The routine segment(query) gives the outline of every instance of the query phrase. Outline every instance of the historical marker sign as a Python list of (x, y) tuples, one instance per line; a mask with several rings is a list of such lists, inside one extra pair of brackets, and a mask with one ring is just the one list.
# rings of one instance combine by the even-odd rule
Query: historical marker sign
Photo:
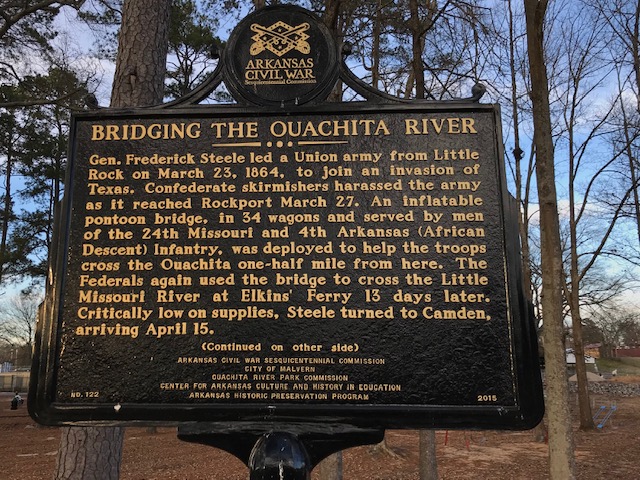
[(306, 104), (322, 98), (334, 85), (338, 74), (338, 59), (335, 43), (326, 27), (309, 12), (301, 8), (288, 5), (268, 8), (246, 18), (236, 28), (230, 38), (227, 50), (233, 53), (226, 58), (227, 83), (235, 96), (255, 104), (277, 106)]
[[(230, 107), (79, 113), (73, 117), (72, 151), (54, 283), (34, 369), (32, 415), (49, 425), (79, 422), (265, 420), (278, 423), (302, 418), (311, 422), (332, 421), (374, 427), (453, 427), (525, 428), (535, 425), (543, 413), (535, 337), (521, 290), (517, 236), (504, 181), (497, 107), (461, 102), (394, 106), (323, 105), (279, 111)], [(315, 48), (306, 44), (315, 27), (298, 18), (270, 19), (243, 25), (251, 39), (231, 67), (248, 65), (247, 55), (293, 53), (299, 61)], [(301, 83), (295, 99), (315, 97), (313, 84)], [(290, 103), (284, 88), (268, 97)]]

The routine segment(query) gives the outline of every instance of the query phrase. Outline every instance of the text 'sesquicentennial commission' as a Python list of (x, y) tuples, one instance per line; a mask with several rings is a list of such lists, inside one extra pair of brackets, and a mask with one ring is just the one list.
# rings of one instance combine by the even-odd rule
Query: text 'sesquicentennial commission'
[(60, 360), (56, 388), (57, 402), (82, 402), (332, 404), (473, 405), (514, 404), (512, 341), (508, 309), (500, 175), (493, 109), (461, 111), (421, 111), (260, 116), (155, 118), (116, 116), (108, 120), (77, 117), (68, 224), (68, 251), (59, 308)]

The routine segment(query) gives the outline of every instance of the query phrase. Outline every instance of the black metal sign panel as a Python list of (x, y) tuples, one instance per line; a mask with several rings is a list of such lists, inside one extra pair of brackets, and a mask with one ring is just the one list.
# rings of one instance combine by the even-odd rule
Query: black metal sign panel
[(327, 420), (381, 427), (468, 427), (521, 428), (534, 426), (543, 412), (534, 334), (519, 287), (517, 234), (507, 203), (495, 106), (459, 104), (445, 107), (416, 106), (309, 110), (285, 116), (230, 108), (211, 116), (200, 110), (75, 115), (73, 123), (73, 147), (53, 304), (41, 334), (43, 347), (34, 370), (37, 398), (32, 407), (34, 416), (44, 423), (151, 421), (290, 419)]

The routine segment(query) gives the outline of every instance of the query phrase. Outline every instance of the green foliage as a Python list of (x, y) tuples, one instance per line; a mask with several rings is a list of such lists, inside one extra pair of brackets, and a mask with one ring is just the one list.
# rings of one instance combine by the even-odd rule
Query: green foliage
[(82, 100), (87, 92), (86, 84), (79, 79), (74, 72), (52, 66), (46, 74), (26, 76), (17, 86), (0, 86), (0, 95), (7, 99), (28, 102), (37, 95), (45, 103), (26, 106), (20, 109), (0, 109), (0, 159), (3, 163), (1, 172), (4, 179), (4, 190), (2, 198), (2, 240), (0, 244), (0, 282), (15, 281), (33, 277), (40, 278), (46, 276), (47, 260), (52, 235), (53, 210), (63, 191), (62, 184), (65, 170), (69, 129), (69, 108), (81, 108)]
[(172, 4), (169, 37), (169, 58), (167, 67), (166, 96), (170, 98), (177, 98), (186, 94), (200, 84), (212, 70), (213, 62), (217, 59), (221, 41), (216, 37), (217, 22), (214, 16), (200, 11), (196, 2), (192, 0), (174, 0)]
[(55, 17), (66, 7), (77, 9), (88, 3), (105, 5), (107, 1), (98, 0), (91, 2), (80, 0), (55, 1), (39, 0), (12, 1), (0, 0), (0, 118), (0, 177), (3, 189), (0, 199), (0, 285), (25, 279), (42, 279), (46, 274), (48, 253), (51, 246), (53, 210), (61, 195), (67, 151), (69, 109), (81, 108), (83, 99), (88, 91), (88, 74), (83, 80), (66, 64), (66, 54), (58, 54), (52, 45), (58, 34), (54, 26)]
[(95, 54), (99, 57), (115, 62), (117, 49), (117, 40), (118, 28), (121, 22), (123, 0), (95, 0), (78, 10), (78, 17), (96, 31), (94, 47), (96, 49)]
[[(31, 0), (18, 2), (10, 0), (0, 0), (0, 39), (0, 58), (3, 62), (0, 71), (0, 75), (5, 76), (12, 65), (3, 63), (9, 59), (17, 59), (24, 48), (30, 48), (47, 49), (49, 41), (56, 36), (57, 32), (52, 27), (52, 23), (62, 4), (75, 2), (38, 2)], [(33, 13), (29, 13), (36, 3), (46, 4), (47, 8), (36, 9)]]

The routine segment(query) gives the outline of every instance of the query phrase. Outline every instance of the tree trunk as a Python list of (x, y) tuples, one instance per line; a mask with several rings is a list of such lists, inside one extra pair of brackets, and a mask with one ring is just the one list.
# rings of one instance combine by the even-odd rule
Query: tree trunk
[[(515, 54), (515, 46), (516, 38), (513, 13), (511, 0), (508, 3), (509, 15), (509, 45), (510, 59), (509, 63), (511, 79), (511, 92), (514, 139), (514, 145), (513, 154), (515, 166), (516, 201), (518, 212), (518, 222), (521, 246), (522, 272), (524, 294), (529, 302), (533, 302), (532, 295), (533, 294), (530, 248), (528, 235), (529, 227), (528, 205), (529, 201), (529, 189), (523, 186), (530, 185), (531, 169), (527, 169), (527, 176), (526, 181), (523, 185), (522, 160), (525, 152), (520, 148), (519, 125), (519, 107), (517, 85), (517, 74)], [(532, 431), (534, 442), (544, 442), (547, 436), (544, 418)]]
[[(324, 2), (325, 10), (322, 18), (323, 22), (332, 34), (334, 39), (338, 42), (338, 51), (340, 55), (342, 51), (342, 38), (340, 24), (340, 13), (343, 2), (343, 0), (325, 0)], [(340, 102), (342, 99), (342, 82), (339, 78), (335, 86), (327, 97), (327, 102)]]
[(7, 246), (8, 238), (8, 231), (13, 213), (13, 208), (12, 189), (11, 182), (13, 173), (12, 170), (14, 159), (13, 146), (13, 113), (11, 119), (7, 134), (7, 146), (5, 176), (5, 184), (4, 209), (2, 221), (2, 229), (0, 243), (0, 284), (4, 280), (5, 266), (9, 263), (8, 258)]
[(168, 43), (170, 0), (125, 0), (123, 8), (122, 19), (111, 102), (111, 107), (120, 107), (147, 106), (161, 103), (163, 98)]
[(418, 0), (409, 0), (409, 4), (410, 18), (409, 22), (412, 40), (412, 59), (411, 63), (415, 84), (415, 93), (416, 99), (424, 99), (426, 94), (424, 74), (424, 66), (422, 57), (423, 49), (423, 34), (419, 14)]
[(382, 5), (381, 0), (377, 0), (375, 15), (373, 20), (372, 39), (372, 51), (371, 55), (372, 59), (371, 74), (371, 86), (375, 89), (379, 89), (380, 75), (380, 43), (382, 18)]
[(319, 480), (343, 480), (342, 469), (342, 452), (337, 452), (324, 459), (318, 466)]
[(438, 473), (436, 451), (436, 434), (435, 430), (419, 430), (419, 480), (438, 480)]
[(544, 342), (547, 390), (547, 411), (549, 423), (549, 457), (550, 479), (555, 480), (575, 480), (575, 466), (573, 433), (571, 423), (563, 329), (561, 283), (563, 274), (555, 182), (554, 151), (551, 124), (547, 73), (544, 58), (543, 26), (547, 8), (547, 0), (524, 0), (534, 125), (534, 140), (536, 148), (536, 173), (540, 210), (542, 286), (542, 310), (544, 322)]
[[(633, 26), (633, 34), (630, 36), (632, 59), (636, 83), (636, 89), (640, 88), (640, 1), (637, 1), (635, 8)], [(640, 111), (640, 94), (638, 94), (636, 100), (636, 106), (639, 113)]]
[[(638, 180), (636, 170), (636, 159), (634, 158), (633, 145), (633, 139), (630, 130), (630, 120), (627, 114), (624, 99), (621, 99), (620, 104), (623, 122), (622, 127), (624, 135), (625, 147), (625, 154), (628, 159), (634, 208), (636, 227), (639, 244), (640, 244), (640, 198), (638, 190)], [(640, 13), (640, 8), (638, 10)], [(640, 102), (640, 97), (638, 101)]]
[(124, 433), (124, 428), (86, 428), (73, 427), (62, 429), (56, 476), (55, 479), (76, 480), (103, 480), (119, 478), (119, 471), (122, 453), (122, 444)]
[(576, 375), (578, 391), (578, 399), (580, 428), (584, 430), (593, 429), (595, 426), (593, 420), (588, 388), (588, 384), (586, 366), (584, 355), (584, 343), (582, 331), (582, 321), (579, 309), (579, 291), (571, 289), (569, 302), (570, 306), (572, 323), (573, 345), (576, 364)]
[[(592, 429), (594, 425), (591, 412), (584, 354), (584, 346), (582, 330), (582, 321), (580, 311), (580, 278), (578, 244), (578, 219), (576, 213), (576, 187), (579, 159), (576, 158), (575, 146), (576, 103), (572, 102), (569, 108), (568, 133), (569, 185), (569, 224), (570, 246), (569, 284), (564, 286), (566, 299), (569, 305), (572, 323), (572, 333), (576, 370), (580, 425), (581, 429)], [(574, 89), (578, 90), (579, 82), (583, 79), (577, 74), (573, 80)]]
[[(111, 107), (128, 107), (153, 105), (162, 103), (168, 44), (169, 18), (171, 0), (125, 0), (123, 7), (122, 20), (111, 103)], [(124, 433), (124, 427), (65, 427), (62, 431), (61, 442), (57, 459), (56, 480), (118, 480)]]

